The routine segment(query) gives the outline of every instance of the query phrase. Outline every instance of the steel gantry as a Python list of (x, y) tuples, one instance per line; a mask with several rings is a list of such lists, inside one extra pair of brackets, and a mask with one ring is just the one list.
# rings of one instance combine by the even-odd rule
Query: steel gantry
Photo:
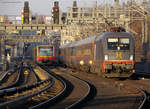
[(6, 31), (20, 30), (48, 30), (46, 29), (53, 30), (61, 30), (65, 28), (66, 26), (62, 24), (57, 25), (55, 24), (0, 24), (0, 31), (4, 31), (8, 32)]
[(140, 33), (137, 35), (141, 36), (142, 40), (142, 59), (146, 59), (148, 58), (147, 55), (149, 47), (148, 40), (149, 40), (148, 37), (148, 19), (150, 15), (150, 12), (148, 10), (148, 3), (144, 2), (145, 3), (131, 2), (132, 3), (130, 7), (129, 5), (130, 15), (130, 20), (131, 18), (130, 23), (130, 24), (134, 22), (135, 21), (141, 21), (141, 28), (142, 26), (141, 35)]
[(22, 36), (18, 35), (14, 36), (8, 35), (4, 35), (0, 37), (0, 40), (5, 41), (9, 41), (10, 43), (23, 42), (49, 42), (50, 41), (49, 37), (45, 36), (41, 36), (35, 35), (37, 36), (30, 36), (32, 35), (28, 36)]

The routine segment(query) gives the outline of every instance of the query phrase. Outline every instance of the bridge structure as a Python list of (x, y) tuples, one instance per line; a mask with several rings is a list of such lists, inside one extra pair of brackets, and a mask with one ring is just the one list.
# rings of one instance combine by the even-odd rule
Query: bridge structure
[(1, 41), (3, 41), (7, 42), (7, 45), (15, 45), (15, 43), (20, 42), (50, 42), (51, 39), (49, 37), (42, 35), (44, 36), (35, 35), (37, 36), (32, 35), (28, 36), (14, 35), (16, 36), (6, 35), (2, 35), (0, 38)]
[(48, 30), (46, 29), (53, 30), (61, 30), (65, 28), (67, 26), (63, 24), (56, 25), (58, 24), (0, 24), (0, 31), (4, 31), (8, 32), (6, 31), (19, 30)]

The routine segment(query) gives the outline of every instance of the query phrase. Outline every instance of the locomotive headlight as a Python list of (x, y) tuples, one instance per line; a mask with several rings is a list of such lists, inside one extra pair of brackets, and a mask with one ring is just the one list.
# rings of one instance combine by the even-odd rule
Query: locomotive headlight
[(80, 62), (80, 65), (84, 65), (84, 61), (82, 59)]
[(133, 55), (130, 55), (130, 60), (133, 60)]
[(108, 60), (108, 55), (105, 55), (104, 58), (104, 60)]
[(89, 64), (92, 64), (93, 63), (91, 59), (89, 62)]

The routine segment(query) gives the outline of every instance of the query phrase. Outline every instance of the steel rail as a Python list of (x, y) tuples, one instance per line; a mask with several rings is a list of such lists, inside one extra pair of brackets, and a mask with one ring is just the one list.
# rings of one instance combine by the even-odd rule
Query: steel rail
[(0, 75), (0, 82), (3, 81), (3, 80), (7, 75), (11, 70), (12, 72), (12, 69), (9, 70), (5, 72), (2, 72)]
[(40, 86), (41, 85), (45, 82), (50, 82), (50, 84), (46, 87), (34, 93), (33, 93), (19, 97), (8, 101), (3, 103), (0, 103), (0, 107), (5, 107), (3, 106), (11, 105), (12, 103), (12, 105), (18, 102), (19, 101), (20, 102), (26, 99), (30, 98), (39, 94), (53, 86), (54, 82), (54, 81), (51, 77), (50, 79), (43, 81), (40, 82)]
[(132, 74), (129, 78), (132, 79), (138, 79), (138, 77), (141, 77), (150, 78), (150, 72), (143, 71), (137, 70), (136, 71), (136, 72)]
[(88, 99), (88, 95), (89, 96), (91, 91), (91, 87), (90, 83), (89, 83), (86, 81), (74, 75), (70, 74), (68, 75), (72, 75), (71, 76), (78, 79), (84, 83), (88, 88), (88, 90), (86, 94), (81, 98), (77, 101), (71, 105), (65, 108), (66, 109), (70, 109), (74, 108), (84, 101), (87, 97)]
[[(5, 107), (3, 106), (9, 105), (13, 103), (15, 103), (19, 101), (19, 102), (31, 97), (35, 96), (39, 94), (53, 86), (54, 82), (55, 81), (51, 78), (48, 79), (43, 81), (39, 81), (39, 83), (37, 80), (37, 83), (30, 85), (24, 85), (20, 87), (17, 87), (5, 89), (1, 90), (0, 92), (5, 94), (6, 96), (8, 91), (10, 93), (14, 92), (18, 93), (19, 92), (26, 91), (28, 89), (35, 88), (47, 82), (49, 82), (49, 85), (48, 85), (44, 88), (34, 93), (33, 93), (19, 97), (12, 100), (10, 100), (6, 102), (0, 103), (0, 107)], [(22, 71), (23, 65), (23, 64), (21, 64), (20, 67), (19, 72), (19, 76), (18, 76), (19, 78)], [(34, 70), (30, 67), (32, 66), (28, 67), (30, 68), (30, 72), (31, 70), (34, 74)], [(19, 80), (20, 79), (16, 80), (19, 81)], [(37, 77), (36, 79), (38, 80)]]
[[(23, 64), (22, 64), (17, 68), (18, 72), (17, 70), (18, 74), (16, 81), (11, 84), (9, 84), (9, 85), (5, 87), (0, 89), (0, 96), (1, 96), (7, 95), (7, 93), (12, 93), (16, 91), (17, 93), (18, 89), (20, 93), (22, 91), (28, 88), (25, 87), (29, 87), (36, 86), (36, 84), (37, 84), (41, 81), (37, 79), (39, 79), (35, 74), (34, 70), (29, 66), (30, 70), (31, 71), (32, 71), (36, 78), (36, 83), (32, 85), (23, 85), (19, 87), (20, 86), (17, 87), (18, 82), (19, 84), (19, 79), (21, 75), (23, 67)], [(16, 87), (13, 87), (14, 86)]]
[(32, 71), (35, 77), (36, 77), (36, 81), (39, 82), (41, 80), (39, 78), (33, 69), (32, 70), (31, 64), (28, 64), (30, 71)]
[[(11, 86), (11, 87), (17, 86), (19, 82), (22, 71), (23, 67), (23, 64), (21, 63), (19, 68), (18, 71), (18, 75), (16, 80)], [(9, 86), (9, 87), (10, 87), (10, 86)]]
[(19, 80), (21, 73), (22, 69), (21, 71), (22, 67), (22, 65), (20, 65), (19, 68), (16, 69), (16, 72), (18, 72), (18, 75), (14, 82), (5, 87), (1, 88), (0, 87), (0, 91), (4, 89), (12, 88), (13, 87), (17, 86), (18, 82), (19, 84)]
[(146, 102), (148, 97), (145, 91), (141, 89), (138, 90), (142, 90), (141, 91), (144, 95), (144, 99), (139, 108), (137, 109), (143, 109), (144, 106)]
[(54, 101), (60, 97), (63, 96), (64, 92), (65, 94), (67, 90), (65, 89), (67, 89), (67, 85), (66, 82), (59, 77), (55, 74), (49, 71), (49, 69), (45, 66), (39, 66), (46, 71), (51, 75), (57, 79), (58, 80), (62, 82), (60, 83), (62, 83), (64, 87), (62, 91), (60, 93), (53, 97), (39, 104), (29, 108), (30, 109), (39, 109), (46, 104), (50, 103)]
[[(88, 88), (88, 90), (84, 96), (80, 99), (74, 103), (64, 109), (69, 109), (74, 108), (80, 104), (85, 100), (87, 99), (90, 94), (91, 90), (91, 84), (84, 80), (80, 78), (70, 74), (70, 76), (75, 77), (73, 78), (78, 79), (84, 83)], [(59, 94), (52, 98), (36, 106), (29, 108), (30, 109), (40, 109), (42, 106), (43, 105), (46, 103), (49, 103), (54, 101), (60, 96), (64, 94), (62, 93), (66, 93), (63, 91), (65, 91), (67, 86), (66, 85), (67, 85), (64, 81), (65, 85), (65, 87)], [(52, 73), (48, 70), (49, 69), (45, 67), (47, 66), (42, 67), (47, 70), (46, 71), (53, 75), (54, 76), (58, 79), (61, 79), (62, 81), (62, 79), (58, 77), (58, 76), (53, 73)]]
[[(144, 99), (138, 109), (145, 109), (143, 108), (148, 98), (147, 93), (146, 91), (142, 89), (132, 85), (127, 85), (130, 86), (138, 90), (142, 93), (143, 93), (144, 97)], [(146, 73), (144, 71), (140, 71), (136, 70), (136, 72), (132, 74), (132, 75), (128, 78), (133, 80), (138, 78), (136, 77), (140, 75), (149, 75), (150, 77), (150, 73), (148, 74), (149, 73), (144, 74)], [(139, 72), (141, 73), (137, 73), (137, 71)]]
[[(144, 100), (143, 101), (138, 109), (144, 109), (146, 107), (146, 103), (150, 101), (148, 101), (149, 96), (147, 92), (146, 91), (141, 89), (142, 88), (136, 88), (138, 89), (142, 92), (144, 96)], [(140, 76), (146, 77), (150, 78), (150, 72), (142, 71), (138, 70), (137, 69), (135, 74), (134, 72), (134, 76)], [(136, 78), (137, 78), (138, 77), (136, 77)], [(133, 86), (132, 85), (132, 87), (133, 87)]]
[(144, 97), (144, 99), (138, 109), (143, 109), (144, 106), (146, 102), (148, 97), (146, 91), (142, 89), (132, 85), (128, 85), (138, 90), (143, 93)]
[(146, 71), (148, 72), (144, 71), (136, 70), (135, 74), (139, 74), (150, 75), (150, 72)]
[[(141, 89), (141, 88), (138, 88), (138, 87), (132, 86), (133, 87), (135, 88), (141, 92), (142, 92), (144, 96), (144, 99), (138, 109), (144, 109), (145, 106), (146, 105), (146, 102), (148, 100), (148, 95), (147, 92)], [(90, 91), (91, 89), (89, 89), (89, 92), (87, 92), (87, 94), (82, 98), (73, 104), (65, 108), (65, 109), (71, 109), (74, 108), (88, 97), (88, 94), (90, 94)], [(90, 83), (88, 83), (88, 82), (76, 76), (71, 74), (69, 74), (77, 78), (80, 79), (89, 85), (89, 88), (91, 86)], [(131, 85), (130, 85), (131, 86)]]
[[(147, 107), (145, 106), (148, 100), (148, 96), (149, 97), (146, 91), (145, 91), (140, 88), (133, 86), (131, 87), (133, 87), (140, 91), (142, 94), (143, 92), (144, 98), (145, 99), (143, 99), (141, 104), (138, 109), (146, 109), (143, 107)], [(89, 89), (89, 92), (87, 92), (87, 94), (82, 98), (73, 104), (65, 108), (66, 109), (74, 109), (75, 108), (76, 109), (76, 105), (77, 106), (87, 98), (90, 93), (90, 90), (93, 90), (91, 89)], [(72, 74), (68, 74), (73, 76), (74, 76), (74, 77), (79, 79), (83, 81), (89, 85), (89, 87), (92, 85), (88, 82), (84, 80), (79, 77), (76, 76)], [(130, 86), (131, 86), (131, 85), (130, 84)]]

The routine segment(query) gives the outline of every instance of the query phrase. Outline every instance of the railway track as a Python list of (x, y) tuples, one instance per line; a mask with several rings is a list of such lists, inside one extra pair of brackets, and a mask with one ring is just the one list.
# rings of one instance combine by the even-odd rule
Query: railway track
[(92, 97), (93, 88), (91, 84), (79, 78), (69, 74), (64, 73), (66, 72), (61, 71), (59, 72), (55, 71), (56, 69), (52, 72), (55, 72), (57, 74), (59, 73), (60, 76), (63, 77), (67, 84), (67, 86), (66, 93), (62, 99), (63, 100), (59, 100), (56, 105), (54, 105), (47, 108), (50, 109), (73, 109), (71, 108), (77, 109), (82, 105), (83, 105), (85, 101), (86, 101), (91, 97)]
[[(65, 76), (70, 78), (70, 81), (71, 79), (74, 86), (74, 90), (73, 93), (68, 96), (67, 92), (71, 90), (70, 89), (69, 82), (66, 83), (66, 80), (59, 76), (58, 76), (51, 72), (48, 72), (51, 73), (51, 76), (49, 77), (53, 77), (55, 82), (55, 84), (48, 89), (43, 92), (40, 92), (42, 93), (37, 95), (39, 96), (35, 96), (31, 98), (31, 96), (27, 94), (26, 96), (24, 90), (22, 95), (24, 96), (23, 98), (20, 94), (19, 98), (15, 96), (11, 96), (11, 97), (13, 100), (14, 101), (9, 101), (9, 103), (5, 102), (0, 104), (1, 107), (5, 107), (2, 105), (7, 105), (8, 107), (6, 108), (13, 108), (17, 109), (21, 108), (19, 107), (20, 105), (23, 106), (23, 109), (27, 109), (28, 108), (32, 109), (37, 108), (43, 109), (48, 108), (55, 108), (55, 103), (64, 104), (68, 99), (66, 98), (70, 98), (70, 96), (76, 95), (76, 92), (79, 92), (82, 87), (83, 91), (78, 97), (80, 98), (74, 100), (68, 104), (64, 105), (65, 106), (59, 105), (60, 108), (74, 108), (81, 104), (89, 95), (90, 93), (90, 84), (84, 81), (79, 78), (75, 77), (71, 75), (65, 75)], [(18, 103), (14, 105), (11, 103), (15, 103), (13, 102), (19, 102), (19, 105)], [(77, 82), (82, 85), (79, 86), (75, 83)], [(49, 71), (49, 69), (45, 68), (45, 70)], [(48, 105), (52, 104), (51, 105), (51, 106)], [(24, 97), (27, 96), (29, 97)], [(65, 99), (67, 100), (62, 100)], [(24, 103), (21, 102), (23, 101)], [(58, 108), (57, 105), (56, 107)], [(33, 92), (32, 90), (31, 92)], [(10, 96), (9, 97), (10, 99)]]
[[(60, 108), (65, 108), (69, 109), (72, 108), (76, 108), (85, 100), (91, 95), (91, 85), (88, 83), (79, 78), (69, 75), (64, 75), (68, 78), (69, 76), (70, 80), (72, 80), (74, 88), (72, 89), (75, 89), (72, 93), (70, 92), (72, 87), (72, 84), (63, 78), (63, 75), (59, 76), (49, 70), (49, 68), (45, 67), (42, 66), (42, 68), (48, 72), (54, 79), (55, 83), (51, 88), (47, 90), (43, 93), (38, 96), (32, 97), (32, 100), (29, 100), (27, 104), (26, 102), (26, 107), (24, 108), (35, 109), (46, 109), (53, 108), (51, 109)], [(64, 105), (68, 100), (68, 97), (70, 100), (70, 96), (73, 96), (76, 95), (78, 96), (78, 98)], [(80, 96), (77, 95), (77, 91), (78, 93), (82, 87), (83, 91), (80, 95)], [(77, 81), (80, 84), (76, 84)], [(34, 106), (29, 105), (32, 104), (34, 104)], [(79, 86), (77, 85), (82, 84)], [(42, 71), (41, 69), (40, 71)], [(61, 82), (61, 86), (60, 84)]]
[[(62, 97), (66, 89), (66, 84), (62, 79), (51, 72), (50, 71), (49, 75), (52, 79), (53, 77), (54, 82), (53, 86), (48, 89), (44, 92), (38, 96), (33, 97), (31, 101), (30, 99), (30, 103), (31, 105), (26, 106), (30, 109), (44, 109), (48, 107), (54, 103), (55, 102)], [(42, 68), (40, 71), (42, 71), (46, 73), (49, 72), (47, 68), (43, 67)], [(34, 103), (34, 107), (33, 105)]]
[(143, 100), (141, 104), (138, 108), (139, 109), (149, 109), (150, 105), (150, 98), (149, 100), (150, 96), (150, 84), (149, 86), (150, 80), (150, 73), (148, 72), (143, 71), (139, 70), (136, 70), (136, 72), (132, 74), (129, 78), (112, 78), (114, 79), (121, 82), (123, 88), (125, 84), (126, 85), (136, 88), (134, 89), (136, 89), (140, 90), (143, 94), (144, 99)]
[[(38, 67), (33, 67), (35, 68), (31, 70), (34, 71), (35, 71), (36, 76), (38, 76), (40, 80), (40, 82), (38, 82), (36, 86), (31, 85), (31, 88), (28, 84), (29, 88), (25, 87), (22, 89), (22, 93), (19, 93), (20, 96), (19, 97), (13, 96), (13, 101), (9, 101), (9, 103), (5, 102), (3, 103), (8, 106), (4, 108), (15, 109), (20, 109), (20, 105), (23, 109), (26, 109), (31, 108), (29, 109), (39, 108), (47, 106), (46, 104), (52, 103), (56, 100), (53, 100), (59, 98), (63, 93), (65, 89), (65, 83), (62, 83), (61, 79), (56, 77), (52, 74), (53, 75), (50, 75), (46, 72)], [(2, 108), (1, 104), (0, 105)], [(17, 104), (14, 104), (15, 103)]]
[[(33, 65), (28, 65), (23, 69), (19, 71), (26, 72), (26, 71), (30, 72), (31, 74), (27, 76), (27, 75), (22, 76), (22, 78), (24, 78), (22, 82), (19, 82), (18, 88), (13, 88), (5, 89), (5, 94), (1, 96), (0, 101), (0, 108), (19, 109), (20, 109), (20, 105), (23, 109), (61, 109), (59, 108), (64, 109), (64, 108), (68, 109), (72, 109), (72, 108), (76, 109), (80, 108), (91, 109), (109, 109), (107, 108), (116, 109), (116, 108), (123, 109), (148, 109), (147, 106), (149, 106), (149, 98), (148, 88), (149, 84), (146, 85), (145, 82), (129, 80), (117, 80), (105, 78), (97, 77), (97, 75), (76, 71), (74, 71), (71, 69), (65, 69), (60, 67), (54, 68), (48, 68), (44, 66), (28, 67)], [(31, 75), (36, 77), (37, 79), (35, 84), (32, 80)], [(145, 88), (142, 87), (144, 84)], [(1, 91), (0, 91), (1, 94), (3, 92)], [(34, 84), (31, 83), (33, 82)]]
[(139, 90), (139, 91), (143, 93), (143, 96), (144, 98), (140, 105), (139, 105), (138, 109), (149, 109), (150, 105), (150, 99), (149, 101), (150, 95), (150, 87), (149, 83), (150, 81), (149, 77), (150, 79), (150, 73), (148, 72), (135, 70), (137, 71), (134, 73), (128, 78), (122, 79), (124, 78), (114, 78), (119, 81), (119, 79), (122, 84), (122, 88), (123, 87), (126, 85), (127, 85)]
[[(18, 81), (17, 87), (9, 88), (1, 90), (0, 91), (0, 97), (1, 95), (0, 102), (0, 108), (13, 108), (11, 109), (17, 108), (17, 106), (29, 98), (33, 98), (32, 97), (37, 95), (44, 91), (50, 87), (51, 87), (53, 83), (53, 79), (52, 78), (48, 78), (45, 80), (34, 83), (33, 80), (33, 73), (27, 74), (30, 76), (25, 77), (24, 75), (23, 77), (23, 73), (25, 75), (26, 70), (24, 70), (24, 67), (21, 67), (19, 71), (20, 71), (20, 73)], [(21, 74), (22, 76), (20, 79)]]
[(35, 76), (34, 72), (29, 73), (29, 69), (25, 67), (20, 64), (20, 66), (18, 68), (14, 69), (11, 70), (7, 72), (7, 74), (3, 78), (0, 83), (0, 90), (5, 89), (11, 88), (14, 87), (20, 87), (24, 85), (33, 84), (37, 82), (37, 78)]
[(76, 71), (71, 70), (73, 69), (67, 69), (61, 68), (62, 69), (59, 71), (63, 71), (72, 75), (82, 78), (92, 84), (96, 87), (96, 96), (91, 102), (87, 102), (87, 104), (83, 105), (83, 109), (103, 109), (117, 109), (115, 108), (122, 109), (143, 109), (144, 104), (145, 106), (145, 101), (147, 98), (145, 91), (137, 87), (133, 87), (126, 84), (122, 83), (122, 81), (115, 80), (106, 78), (97, 77), (97, 75), (90, 74), (82, 72)]
[(17, 69), (16, 71), (8, 71), (6, 75), (4, 76), (0, 82), (0, 88), (1, 90), (4, 89), (11, 87), (13, 87), (13, 83), (14, 85), (17, 81), (16, 82), (18, 74), (18, 73)]
[(2, 77), (1, 83), (1, 87), (0, 85), (1, 89), (0, 87), (1, 90), (10, 88), (19, 86), (20, 83), (19, 83), (21, 79), (20, 78), (22, 74), (21, 75), (23, 67), (21, 63), (20, 65), (19, 63), (18, 68), (16, 68), (11, 71), (7, 72), (7, 73), (3, 79)]
[(132, 75), (131, 76), (129, 79), (131, 80), (127, 80), (123, 83), (126, 84), (128, 84), (132, 86), (133, 87), (135, 87), (141, 89), (144, 93), (145, 99), (139, 109), (149, 109), (150, 105), (150, 98), (149, 100), (150, 96), (150, 83), (149, 85), (150, 81), (150, 73), (149, 72), (141, 71), (138, 70)]

